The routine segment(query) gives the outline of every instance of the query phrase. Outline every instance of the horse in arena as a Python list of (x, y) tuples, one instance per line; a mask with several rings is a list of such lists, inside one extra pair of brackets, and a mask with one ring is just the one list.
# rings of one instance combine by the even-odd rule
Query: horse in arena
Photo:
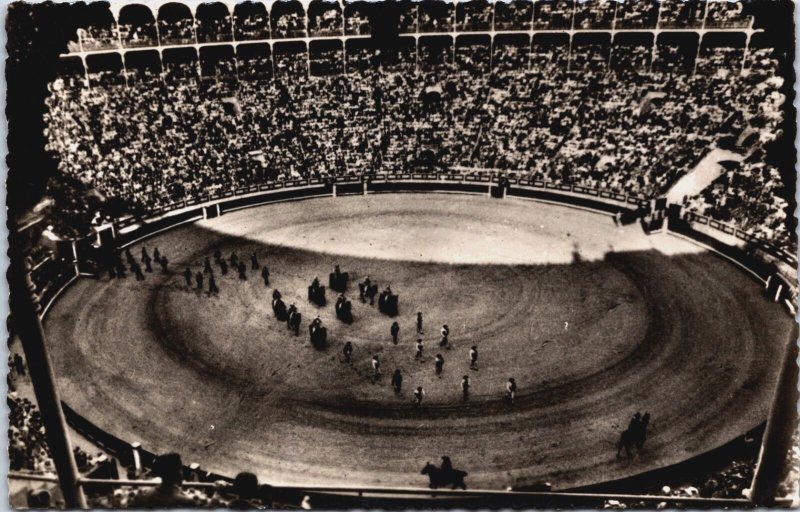
[(288, 316), (287, 321), (287, 327), (291, 329), (294, 332), (295, 336), (299, 336), (299, 328), (301, 324), (302, 318), (302, 314), (296, 311), (292, 311)]
[(309, 335), (311, 344), (317, 349), (320, 350), (326, 348), (327, 342), (327, 332), (326, 328), (316, 324), (313, 321), (309, 326)]
[(339, 266), (337, 264), (334, 272), (329, 274), (329, 288), (341, 293), (343, 293), (346, 291), (347, 285), (349, 278), (349, 274), (346, 272), (340, 272)]
[(287, 311), (285, 303), (283, 302), (281, 298), (274, 298), (272, 302), (272, 307), (276, 318), (280, 321), (287, 321)]
[(637, 413), (627, 429), (620, 434), (620, 438), (617, 444), (617, 457), (619, 458), (623, 447), (629, 459), (632, 455), (631, 448), (634, 447), (638, 450), (642, 449), (646, 440), (647, 429), (650, 419), (650, 414), (646, 413), (640, 419)]
[(388, 289), (380, 293), (378, 303), (379, 311), (391, 317), (397, 316), (399, 308), (398, 305), (399, 299), (398, 295), (394, 294)]
[(320, 286), (316, 280), (308, 287), (308, 300), (313, 303), (320, 307), (325, 306), (326, 302), (325, 293), (325, 286)]
[(435, 489), (442, 487), (451, 486), (452, 489), (460, 488), (466, 491), (466, 486), (464, 479), (468, 474), (467, 472), (454, 469), (445, 469), (439, 468), (428, 461), (420, 473), (424, 475), (428, 475), (430, 488)]
[(338, 319), (347, 324), (353, 324), (352, 306), (351, 302), (343, 298), (339, 298), (336, 303), (335, 308), (336, 315)]

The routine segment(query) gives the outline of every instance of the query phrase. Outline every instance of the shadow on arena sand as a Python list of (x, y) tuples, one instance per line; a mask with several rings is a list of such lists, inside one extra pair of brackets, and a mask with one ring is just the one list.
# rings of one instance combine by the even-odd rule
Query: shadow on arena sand
[[(467, 472), (470, 487), (501, 488), (550, 481), (556, 490), (624, 477), (684, 460), (727, 442), (764, 421), (780, 361), (779, 352), (793, 324), (777, 305), (765, 300), (758, 282), (712, 253), (667, 256), (655, 250), (609, 253), (600, 261), (583, 261), (578, 254), (570, 264), (514, 265), (456, 264), (386, 260), (333, 255), (225, 236), (195, 224), (175, 229), (145, 243), (170, 256), (172, 274), (149, 273), (145, 280), (80, 279), (54, 306), (45, 324), (53, 343), (52, 356), (66, 402), (82, 415), (124, 439), (141, 441), (152, 452), (177, 451), (209, 470), (232, 475), (245, 468), (274, 483), (423, 486), (422, 465), (447, 454)], [(353, 301), (354, 324), (340, 323), (333, 314), (334, 293), (328, 290), (328, 305), (320, 309), (307, 302), (304, 291), (315, 275), (325, 282), (335, 263), (351, 274), (347, 297)], [(217, 273), (218, 295), (186, 287), (181, 273), (188, 264), (195, 273), (218, 247), (227, 258), (233, 250), (248, 264), (247, 281)], [(635, 410), (648, 411), (654, 416), (645, 450), (633, 459), (616, 460), (614, 444)], [(400, 315), (392, 320), (358, 299), (356, 283), (367, 275), (382, 288), (388, 283), (400, 297)], [(274, 288), (304, 315), (298, 338), (272, 316), (270, 301)], [(329, 346), (321, 352), (311, 347), (305, 326), (318, 314), (328, 329)], [(424, 358), (415, 360), (415, 312), (424, 314)], [(249, 265), (252, 252), (271, 269), (269, 288)], [(513, 405), (504, 400), (505, 381), (513, 375), (520, 387)], [(388, 381), (396, 367), (404, 374), (403, 393), (395, 395)], [(450, 349), (439, 348), (439, 328), (446, 323), (451, 328)], [(421, 407), (414, 406), (410, 392), (419, 385), (427, 391)], [(472, 381), (470, 399), (463, 401), (459, 385), (464, 374)], [(479, 350), (478, 370), (469, 370), (468, 350), (474, 344)], [(352, 365), (346, 364), (340, 352), (348, 340), (355, 346)], [(384, 374), (374, 382), (370, 360), (378, 354)], [(402, 326), (397, 345), (392, 342), (388, 328), (394, 319)], [(441, 378), (435, 374), (433, 359), (440, 352), (446, 360)]]

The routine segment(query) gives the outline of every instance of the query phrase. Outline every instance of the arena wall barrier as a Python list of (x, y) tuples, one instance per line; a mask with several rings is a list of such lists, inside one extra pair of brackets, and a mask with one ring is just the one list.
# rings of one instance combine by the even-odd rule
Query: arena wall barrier
[(682, 212), (680, 205), (670, 205), (668, 229), (674, 233), (688, 238), (708, 247), (747, 270), (764, 284), (768, 299), (783, 303), (793, 316), (798, 311), (797, 258), (784, 250), (774, 246), (762, 238), (753, 236), (733, 226), (690, 212)]

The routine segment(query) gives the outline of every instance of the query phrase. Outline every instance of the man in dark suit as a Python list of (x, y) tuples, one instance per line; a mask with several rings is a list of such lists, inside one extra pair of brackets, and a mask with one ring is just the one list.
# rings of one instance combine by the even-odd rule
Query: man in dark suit
[(353, 364), (351, 359), (353, 351), (353, 347), (352, 343), (349, 341), (347, 342), (346, 342), (343, 348), (343, 353), (345, 358), (345, 362), (349, 364)]
[(444, 358), (441, 354), (437, 354), (436, 358), (435, 359), (435, 371), (436, 375), (440, 378), (443, 371), (444, 362)]
[(391, 326), (390, 331), (394, 345), (398, 343), (398, 337), (400, 329), (398, 322), (395, 321)]
[(402, 387), (403, 377), (400, 369), (396, 369), (393, 375), (391, 380), (391, 384), (396, 394), (400, 394)]

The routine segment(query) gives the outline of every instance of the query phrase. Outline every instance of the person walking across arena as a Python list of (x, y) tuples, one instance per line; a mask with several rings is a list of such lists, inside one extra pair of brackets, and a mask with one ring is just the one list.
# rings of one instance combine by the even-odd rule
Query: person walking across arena
[(239, 262), (238, 267), (239, 279), (242, 280), (247, 280), (246, 273), (246, 267), (244, 262)]
[(450, 331), (448, 325), (444, 324), (440, 330), (441, 338), (439, 346), (444, 348), (449, 349), (449, 335)]
[(441, 354), (437, 354), (436, 358), (435, 359), (435, 374), (440, 378), (443, 371), (444, 362), (444, 358)]
[(203, 290), (203, 273), (198, 271), (195, 276), (196, 286), (197, 284), (197, 289), (201, 291)]
[(397, 321), (393, 322), (390, 329), (390, 333), (392, 338), (393, 343), (396, 345), (398, 344), (398, 337), (400, 329), (399, 324)]
[(402, 389), (403, 376), (400, 369), (396, 369), (393, 374), (391, 382), (392, 388), (393, 386), (395, 394), (400, 394)]
[(209, 274), (213, 273), (213, 269), (212, 269), (210, 261), (208, 257), (204, 257), (204, 262), (203, 273), (207, 273)]
[(191, 287), (192, 285), (192, 273), (189, 267), (187, 267), (184, 272), (183, 274), (187, 287)]
[(478, 358), (478, 355), (477, 346), (473, 345), (470, 349), (469, 353), (470, 363), (470, 367), (468, 367), (472, 370), (478, 370), (477, 362)]
[(220, 259), (219, 262), (220, 270), (222, 275), (227, 275), (228, 271), (228, 265), (225, 259)]
[(145, 279), (144, 275), (143, 275), (141, 267), (138, 263), (134, 262), (131, 266), (131, 270), (135, 275), (137, 281), (144, 281)]
[(347, 342), (346, 342), (343, 348), (343, 352), (346, 364), (352, 364), (353, 344), (349, 341)]
[(424, 390), (422, 386), (418, 386), (414, 392), (413, 394), (413, 398), (416, 406), (420, 406), (425, 395), (425, 394)]
[(373, 382), (375, 382), (379, 379), (381, 375), (380, 362), (378, 356), (378, 355), (373, 356), (373, 357), (371, 362), (373, 370)]
[(269, 287), (269, 278), (270, 274), (268, 268), (265, 263), (261, 270), (261, 275), (264, 282), (265, 287)]
[(260, 267), (256, 253), (254, 252), (251, 256), (251, 269), (254, 270), (258, 270)]
[(169, 273), (168, 268), (168, 260), (165, 254), (164, 256), (160, 256), (158, 261), (161, 266), (163, 275), (164, 274), (168, 274)]
[(151, 260), (149, 256), (144, 260), (145, 267), (145, 271), (150, 273), (154, 272), (153, 271), (151, 264)]
[(156, 246), (153, 252), (153, 259), (156, 263), (160, 263), (161, 259), (161, 255), (159, 250)]
[(461, 382), (462, 397), (464, 401), (467, 401), (469, 397), (469, 393), (470, 383), (468, 375), (464, 375)]
[(417, 333), (422, 333), (423, 331), (423, 316), (421, 312), (417, 312), (416, 321), (416, 325)]
[(415, 359), (420, 360), (423, 358), (423, 354), (424, 344), (422, 339), (418, 337), (416, 344), (416, 348)]
[(509, 402), (513, 404), (517, 389), (517, 385), (513, 377), (508, 379), (506, 386), (506, 397)]

